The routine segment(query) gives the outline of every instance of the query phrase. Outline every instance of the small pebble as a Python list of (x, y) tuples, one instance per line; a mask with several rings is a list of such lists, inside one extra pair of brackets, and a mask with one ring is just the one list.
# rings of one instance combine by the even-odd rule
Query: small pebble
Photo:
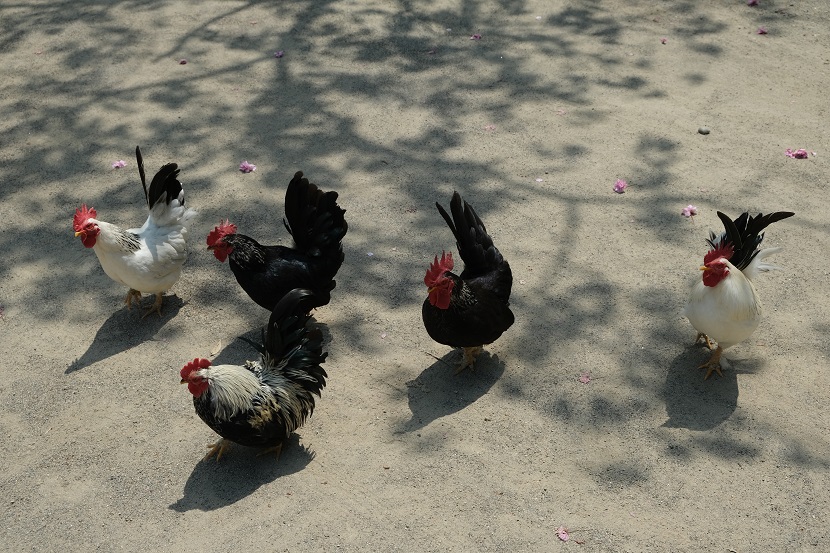
[(700, 127), (697, 132), (703, 135), (707, 135), (710, 134), (711, 130), (707, 127)]

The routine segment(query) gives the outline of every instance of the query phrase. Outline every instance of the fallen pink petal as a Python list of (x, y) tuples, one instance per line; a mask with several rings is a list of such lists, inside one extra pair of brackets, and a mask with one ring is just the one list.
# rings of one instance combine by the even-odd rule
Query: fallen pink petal
[(666, 37), (661, 37), (660, 40), (661, 44), (667, 44), (668, 40), (668, 38)]
[(125, 167), (127, 165), (125, 161), (123, 160), (119, 160), (112, 163), (112, 168), (116, 169)]
[(619, 194), (623, 194), (627, 188), (628, 184), (625, 180), (621, 179), (617, 179), (617, 180), (614, 186), (614, 192), (618, 193)]
[(585, 371), (579, 376), (578, 380), (580, 383), (587, 384), (592, 381), (591, 380), (590, 371)]
[(794, 151), (788, 147), (785, 152), (788, 157), (796, 159), (808, 159), (808, 152), (804, 149), (799, 149)]
[(181, 59), (177, 62), (181, 65), (184, 65), (188, 63), (186, 59)]
[(747, 5), (750, 6), (755, 7), (753, 6), (758, 6), (759, 2), (759, 0), (747, 0)]
[(284, 55), (284, 51), (280, 51), (282, 50), (275, 52), (274, 55), (275, 58), (282, 58)]
[(556, 530), (556, 534), (559, 539), (564, 542), (567, 542), (570, 538), (567, 528), (561, 526)]
[(768, 32), (766, 28), (762, 26), (757, 29), (757, 34), (761, 35), (765, 35), (769, 33)]
[(472, 40), (480, 40), (482, 37), (482, 35), (480, 34), (474, 34), (469, 38)]
[(695, 206), (690, 204), (683, 208), (681, 212), (683, 216), (688, 218), (697, 215), (699, 209)]
[(484, 126), (484, 130), (487, 131), (493, 131), (497, 128), (496, 127), (494, 124), (489, 124)]
[(248, 173), (252, 172), (256, 170), (256, 165), (250, 163), (246, 160), (247, 161), (243, 161), (240, 165), (239, 170), (244, 173)]

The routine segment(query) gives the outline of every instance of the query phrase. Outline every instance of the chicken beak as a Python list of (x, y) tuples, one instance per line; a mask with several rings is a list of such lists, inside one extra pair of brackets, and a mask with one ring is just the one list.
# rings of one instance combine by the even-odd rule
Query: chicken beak
[(712, 270), (710, 268), (704, 265), (699, 268), (699, 270), (704, 271)]
[(181, 379), (180, 384), (186, 384), (187, 382), (187, 380), (185, 379)]
[(75, 237), (77, 237), (85, 233), (82, 231), (76, 231), (75, 233)]
[(437, 289), (437, 287), (435, 286), (428, 288), (428, 294), (431, 294), (433, 291)]

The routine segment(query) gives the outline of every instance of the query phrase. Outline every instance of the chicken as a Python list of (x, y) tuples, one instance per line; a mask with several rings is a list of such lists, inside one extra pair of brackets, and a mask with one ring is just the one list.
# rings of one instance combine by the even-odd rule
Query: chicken
[(244, 365), (212, 365), (208, 359), (195, 359), (180, 370), (181, 382), (188, 384), (196, 412), (205, 423), (223, 438), (211, 445), (205, 460), (215, 454), (219, 460), (231, 441), (245, 446), (266, 447), (279, 455), (284, 441), (311, 416), (315, 405), (314, 395), (320, 396), (327, 374), (321, 366), (328, 354), (322, 352), (322, 334), (319, 329), (306, 329), (308, 304), (315, 301), (312, 291), (296, 289), (284, 296), (276, 306), (270, 317), (259, 361), (246, 361)]
[(334, 277), (345, 259), (341, 242), (348, 229), (344, 216), (345, 211), (337, 205), (338, 192), (324, 192), (303, 177), (303, 173), (299, 170), (290, 182), (286, 191), (284, 224), (294, 240), (295, 248), (280, 246), (264, 246), (248, 236), (237, 233), (237, 226), (224, 220), (207, 236), (207, 245), (220, 262), (228, 260), (231, 269), (241, 287), (255, 303), (271, 311), (285, 294), (295, 288), (307, 288), (315, 293), (309, 308), (319, 307), (329, 303), (331, 290), (336, 286)]
[(707, 368), (704, 379), (708, 379), (713, 371), (722, 376), (720, 359), (724, 350), (749, 338), (760, 322), (762, 311), (760, 299), (752, 282), (760, 272), (777, 268), (763, 261), (770, 255), (777, 252), (782, 248), (758, 249), (764, 238), (764, 229), (770, 224), (795, 215), (791, 212), (776, 212), (771, 214), (751, 216), (746, 212), (733, 221), (720, 211), (716, 213), (725, 226), (725, 231), (717, 236), (712, 231), (708, 240), (710, 251), (705, 255), (702, 278), (692, 289), (684, 313), (698, 333), (697, 340), (703, 339), (707, 347), (712, 350), (712, 339), (717, 342), (717, 347), (709, 360), (698, 368)]
[(145, 313), (144, 317), (154, 312), (161, 314), (163, 293), (178, 281), (188, 253), (186, 241), (188, 224), (197, 212), (186, 206), (183, 188), (177, 177), (180, 171), (176, 163), (169, 163), (161, 167), (153, 179), (148, 192), (140, 148), (136, 147), (137, 164), (150, 214), (142, 227), (124, 230), (116, 225), (97, 219), (97, 211), (93, 208), (87, 208), (86, 204), (76, 211), (73, 222), (76, 237), (80, 237), (83, 245), (94, 250), (105, 273), (115, 281), (130, 288), (124, 302), (130, 310), (133, 301), (140, 303), (142, 293), (156, 294), (156, 298), (152, 307)]
[(463, 349), (463, 358), (456, 373), (473, 366), (477, 355), (482, 351), (484, 345), (492, 343), (514, 323), (514, 316), (509, 307), (509, 300), (512, 284), (512, 273), (509, 265), (495, 246), (484, 225), (473, 208), (454, 191), (450, 206), (452, 214), (452, 219), (442, 206), (436, 202), (436, 207), (454, 234), (458, 251), (464, 263), (464, 269), (459, 276), (452, 272), (454, 265), (451, 253), (442, 252), (441, 260), (436, 256), (425, 276), (424, 282), (428, 289), (428, 298), (423, 302), (422, 315), (424, 325), (430, 337), (441, 344)]

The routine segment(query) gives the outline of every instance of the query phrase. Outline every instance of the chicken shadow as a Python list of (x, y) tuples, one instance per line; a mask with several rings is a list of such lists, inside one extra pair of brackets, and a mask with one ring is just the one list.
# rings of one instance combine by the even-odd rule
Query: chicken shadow
[(723, 377), (713, 373), (708, 380), (704, 380), (704, 371), (696, 368), (708, 358), (708, 349), (704, 355), (699, 354), (700, 346), (690, 346), (670, 363), (662, 393), (665, 401), (668, 420), (661, 426), (671, 428), (685, 428), (691, 430), (711, 430), (730, 418), (736, 409), (739, 393), (737, 375), (756, 371), (759, 362), (751, 360), (741, 360), (738, 364), (728, 361), (722, 365)]
[(199, 461), (184, 486), (182, 497), (168, 508), (181, 513), (193, 510), (210, 511), (231, 505), (250, 495), (262, 486), (271, 482), (282, 476), (293, 474), (305, 468), (315, 456), (313, 452), (299, 444), (298, 434), (292, 434), (284, 444), (280, 458), (276, 460), (273, 453), (263, 453), (259, 448), (251, 448), (233, 444), (220, 461), (213, 458)]
[[(162, 327), (175, 317), (184, 305), (184, 301), (177, 296), (173, 295), (164, 297), (161, 317), (153, 313), (142, 320), (143, 311), (147, 309), (147, 305), (142, 306), (128, 310), (126, 306), (113, 313), (98, 330), (92, 342), (86, 351), (81, 357), (74, 360), (65, 370), (65, 374), (69, 374), (87, 367), (111, 356), (128, 350), (150, 339), (158, 333)], [(144, 305), (148, 303), (145, 296)]]
[(425, 427), (434, 421), (462, 410), (486, 394), (501, 377), (505, 370), (505, 364), (497, 356), (485, 351), (478, 356), (473, 370), (467, 369), (454, 375), (457, 366), (461, 359), (457, 349), (448, 353), (427, 368), (416, 378), (407, 382), (408, 403), (412, 415), (410, 420), (403, 423), (396, 433), (413, 432)]

